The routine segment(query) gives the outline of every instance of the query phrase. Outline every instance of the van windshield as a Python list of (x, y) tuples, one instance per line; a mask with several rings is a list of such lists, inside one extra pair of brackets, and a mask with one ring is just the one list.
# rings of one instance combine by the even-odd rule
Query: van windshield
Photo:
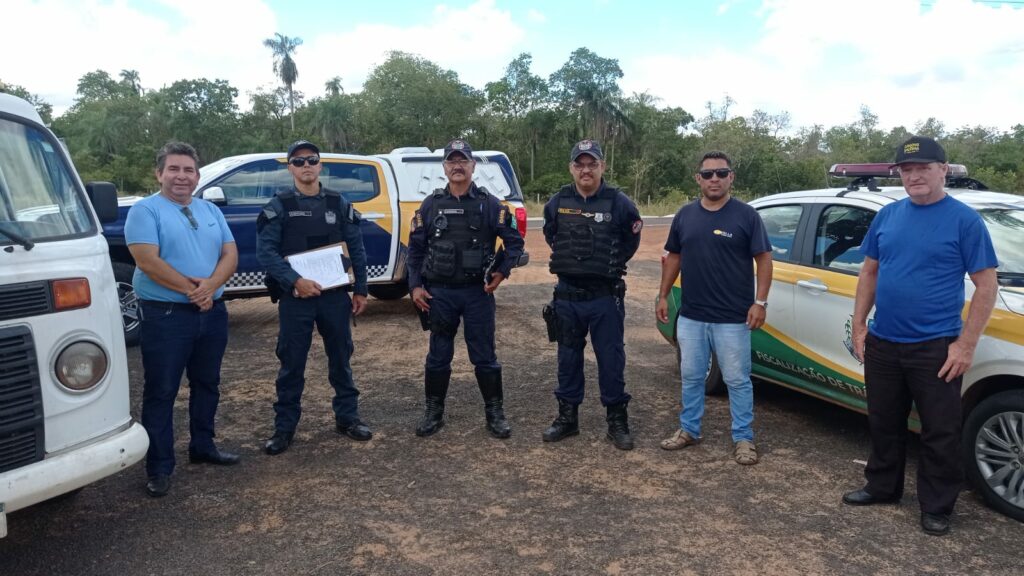
[(43, 131), (28, 125), (5, 118), (0, 118), (0, 245), (10, 245), (13, 241), (23, 245), (25, 239), (35, 242), (53, 241), (83, 236), (94, 232), (94, 222), (89, 209), (58, 149), (59, 144)]

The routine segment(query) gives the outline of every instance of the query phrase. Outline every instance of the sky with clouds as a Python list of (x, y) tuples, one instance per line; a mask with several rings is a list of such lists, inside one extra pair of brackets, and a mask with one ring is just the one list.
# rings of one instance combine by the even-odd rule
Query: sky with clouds
[(368, 73), (393, 50), (415, 53), (457, 73), (463, 82), (479, 88), (503, 75), (505, 66), (522, 51), (532, 53), (535, 73), (545, 77), (561, 67), (575, 48), (586, 47), (603, 57), (617, 59), (625, 75), (619, 82), (625, 93), (648, 92), (664, 105), (679, 106), (699, 117), (705, 114), (708, 101), (734, 100), (730, 114), (748, 114), (756, 109), (790, 113), (793, 127), (846, 124), (859, 119), (861, 105), (871, 108), (883, 127), (912, 126), (932, 116), (951, 128), (977, 124), (1005, 130), (1024, 121), (1024, 1), (932, 0), (724, 0), (708, 1), (580, 0), (574, 3), (545, 0), (480, 0), (456, 3), (421, 0), (370, 2), (288, 2), (281, 0), (6, 0), (0, 27), (0, 80), (23, 86), (53, 104), (58, 114), (73, 102), (78, 77), (100, 68), (116, 76), (121, 69), (137, 69), (145, 88), (159, 88), (183, 78), (223, 78), (240, 90), (244, 108), (246, 91), (274, 86), (270, 51), (261, 44), (277, 32), (305, 40), (294, 56), (300, 73), (296, 87), (309, 97), (323, 94), (325, 80), (339, 75), (347, 92), (359, 91)]

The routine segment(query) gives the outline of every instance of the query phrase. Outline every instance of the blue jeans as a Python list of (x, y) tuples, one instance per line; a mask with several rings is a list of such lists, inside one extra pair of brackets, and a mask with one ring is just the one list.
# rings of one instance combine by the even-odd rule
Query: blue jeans
[(358, 391), (354, 383), (350, 362), (354, 349), (351, 331), (351, 298), (345, 291), (336, 289), (312, 298), (298, 299), (287, 293), (279, 300), (279, 332), (276, 353), (281, 365), (276, 382), (277, 400), (274, 405), (276, 431), (293, 434), (301, 417), (301, 398), (305, 383), (304, 373), (311, 343), (314, 325), (321, 335), (328, 362), (328, 379), (336, 394), (331, 403), (338, 424), (347, 425), (358, 419)]
[(732, 438), (734, 443), (742, 440), (753, 441), (753, 388), (751, 380), (751, 332), (744, 323), (710, 323), (697, 321), (679, 316), (677, 323), (677, 338), (680, 348), (683, 409), (680, 414), (680, 427), (695, 438), (701, 437), (701, 423), (704, 411), (705, 383), (711, 351), (715, 352), (724, 381), (727, 385), (732, 419)]
[(183, 373), (187, 373), (190, 388), (189, 403), (190, 453), (209, 454), (214, 451), (214, 420), (219, 400), (220, 369), (228, 338), (228, 314), (223, 301), (217, 302), (209, 312), (200, 312), (193, 304), (140, 301), (141, 320), (140, 343), (144, 373), (144, 384), (141, 421), (149, 436), (150, 442), (146, 458), (147, 475), (171, 474), (175, 465), (173, 425), (173, 409)]

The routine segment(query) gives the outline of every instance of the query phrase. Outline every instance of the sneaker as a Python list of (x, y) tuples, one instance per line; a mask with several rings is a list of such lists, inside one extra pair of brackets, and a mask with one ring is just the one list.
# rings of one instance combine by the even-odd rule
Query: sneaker
[(753, 442), (746, 440), (741, 440), (735, 444), (734, 453), (734, 457), (737, 463), (744, 465), (752, 465), (758, 463), (758, 454), (755, 446)]
[(679, 428), (671, 437), (661, 441), (660, 445), (662, 449), (669, 450), (677, 450), (700, 443), (701, 439), (692, 437), (689, 433)]

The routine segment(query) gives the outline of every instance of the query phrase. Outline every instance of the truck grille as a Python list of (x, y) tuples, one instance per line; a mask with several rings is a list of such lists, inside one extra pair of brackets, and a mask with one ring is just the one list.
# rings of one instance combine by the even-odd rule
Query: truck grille
[(50, 292), (47, 282), (31, 282), (27, 283), (11, 284), (0, 286), (0, 320), (14, 319), (46, 314), (53, 311), (50, 296)]
[(44, 455), (44, 425), (39, 373), (32, 335), (28, 328), (23, 326), (0, 328), (0, 473), (42, 460)]

